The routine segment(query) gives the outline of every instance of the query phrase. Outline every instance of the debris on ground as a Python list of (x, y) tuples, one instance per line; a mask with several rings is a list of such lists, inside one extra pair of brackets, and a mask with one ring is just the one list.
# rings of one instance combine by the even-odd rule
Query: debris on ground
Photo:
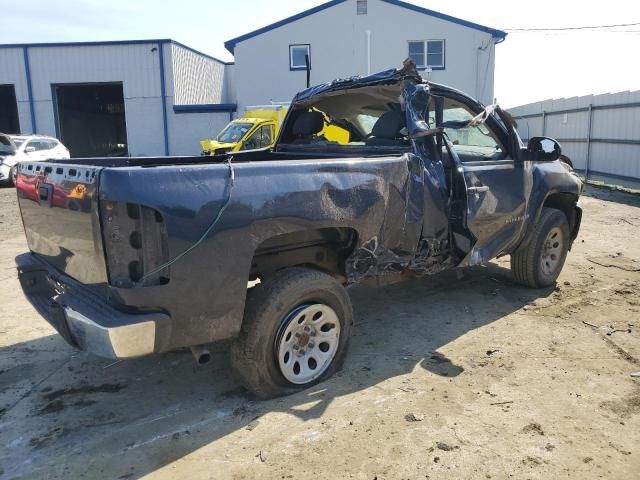
[(440, 450), (447, 451), (451, 451), (459, 449), (459, 446), (455, 445), (456, 446), (452, 446), (444, 442), (436, 442), (436, 447)]
[(540, 424), (536, 422), (532, 422), (522, 428), (521, 432), (524, 433), (532, 433), (537, 434), (543, 436), (545, 435), (543, 430)]
[(624, 257), (619, 251), (617, 254), (604, 257), (587, 257), (587, 260), (600, 266), (617, 268), (623, 270), (631, 272), (640, 271), (640, 262), (632, 258)]
[(408, 422), (419, 422), (424, 420), (425, 416), (422, 414), (409, 413), (404, 416), (405, 420)]
[(600, 328), (599, 326), (584, 320), (582, 320), (582, 323), (586, 325), (591, 326), (591, 327), (599, 329)]
[(249, 422), (245, 428), (247, 430), (252, 431), (258, 426), (259, 422), (259, 417), (255, 417), (251, 422)]

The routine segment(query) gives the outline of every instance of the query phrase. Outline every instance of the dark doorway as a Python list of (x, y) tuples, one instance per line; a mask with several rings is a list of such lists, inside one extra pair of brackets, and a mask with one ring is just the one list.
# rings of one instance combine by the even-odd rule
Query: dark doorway
[(72, 157), (126, 156), (128, 155), (123, 87), (122, 83), (98, 83), (90, 84), (54, 85), (54, 98), (57, 108), (57, 117), (58, 133), (61, 140), (69, 150)]
[(20, 129), (19, 122), (17, 104), (14, 85), (0, 85), (0, 132), (10, 134), (16, 134), (20, 133)]

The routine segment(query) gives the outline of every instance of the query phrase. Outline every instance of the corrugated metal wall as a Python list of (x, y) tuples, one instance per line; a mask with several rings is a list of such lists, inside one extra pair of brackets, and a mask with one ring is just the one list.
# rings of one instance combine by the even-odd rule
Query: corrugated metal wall
[(192, 104), (204, 104), (227, 103), (225, 88), (225, 64), (195, 53), (176, 44), (171, 44), (174, 93), (174, 103), (179, 105)]
[(165, 45), (165, 68), (169, 141), (169, 150), (171, 155), (197, 155), (202, 150), (198, 141), (216, 136), (230, 120), (230, 112), (175, 113), (173, 105), (194, 105), (235, 103), (235, 99), (230, 97), (227, 78), (227, 65), (210, 57), (205, 56), (177, 44)]
[(509, 110), (519, 124), (518, 131), (523, 139), (528, 139), (534, 136), (545, 135), (558, 139), (562, 145), (563, 153), (570, 157), (577, 170), (588, 173), (589, 178), (602, 180), (608, 183), (625, 185), (636, 188), (640, 187), (640, 91), (633, 91), (549, 100), (516, 107)]

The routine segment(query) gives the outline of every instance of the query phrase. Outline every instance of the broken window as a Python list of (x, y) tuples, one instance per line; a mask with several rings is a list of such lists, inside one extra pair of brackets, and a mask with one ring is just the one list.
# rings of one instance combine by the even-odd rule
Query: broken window
[[(310, 101), (298, 104), (286, 123), (279, 145), (302, 147), (314, 146), (331, 149), (335, 149), (372, 147), (406, 151), (410, 148), (410, 144), (401, 105), (401, 93), (399, 85), (380, 85), (360, 88), (353, 90), (339, 90), (314, 98)], [(337, 131), (342, 135), (331, 135)]]
[[(445, 97), (443, 109), (443, 123), (445, 127), (445, 131), (454, 148), (462, 161), (500, 160), (506, 156), (506, 150), (502, 145), (497, 136), (485, 122), (474, 126), (446, 127), (446, 123), (462, 125), (471, 121), (476, 115), (463, 104)], [(429, 109), (429, 125), (435, 125), (435, 105), (433, 99)]]

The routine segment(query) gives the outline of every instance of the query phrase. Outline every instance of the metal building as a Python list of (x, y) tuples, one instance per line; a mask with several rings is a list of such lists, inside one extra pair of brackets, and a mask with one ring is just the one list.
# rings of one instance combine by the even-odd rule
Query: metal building
[(0, 131), (11, 133), (36, 133), (56, 136), (69, 148), (73, 156), (168, 155), (199, 154), (198, 141), (218, 132), (228, 121), (235, 108), (233, 86), (227, 73), (229, 64), (169, 39), (131, 41), (0, 45)]
[(505, 32), (396, 0), (331, 0), (316, 7), (226, 42), (225, 46), (235, 57), (235, 62), (227, 63), (168, 39), (106, 42), (0, 45), (0, 131), (55, 135), (69, 148), (73, 156), (131, 155), (183, 155), (200, 153), (199, 140), (212, 137), (222, 129), (236, 110), (243, 112), (246, 106), (290, 101), (295, 94), (306, 87), (306, 59), (309, 59), (311, 85), (355, 75), (363, 75), (399, 66), (403, 59), (410, 56), (430, 80), (454, 86), (489, 104), (493, 98), (495, 46), (506, 38)]
[(306, 87), (305, 55), (309, 56), (312, 85), (335, 79), (367, 74), (399, 66), (405, 58), (411, 57), (426, 76), (435, 82), (446, 84), (462, 90), (486, 103), (491, 103), (494, 91), (495, 45), (503, 41), (507, 33), (398, 0), (334, 0), (225, 42), (225, 46), (235, 57), (234, 71), (239, 109), (251, 104), (290, 100), (295, 93)]

